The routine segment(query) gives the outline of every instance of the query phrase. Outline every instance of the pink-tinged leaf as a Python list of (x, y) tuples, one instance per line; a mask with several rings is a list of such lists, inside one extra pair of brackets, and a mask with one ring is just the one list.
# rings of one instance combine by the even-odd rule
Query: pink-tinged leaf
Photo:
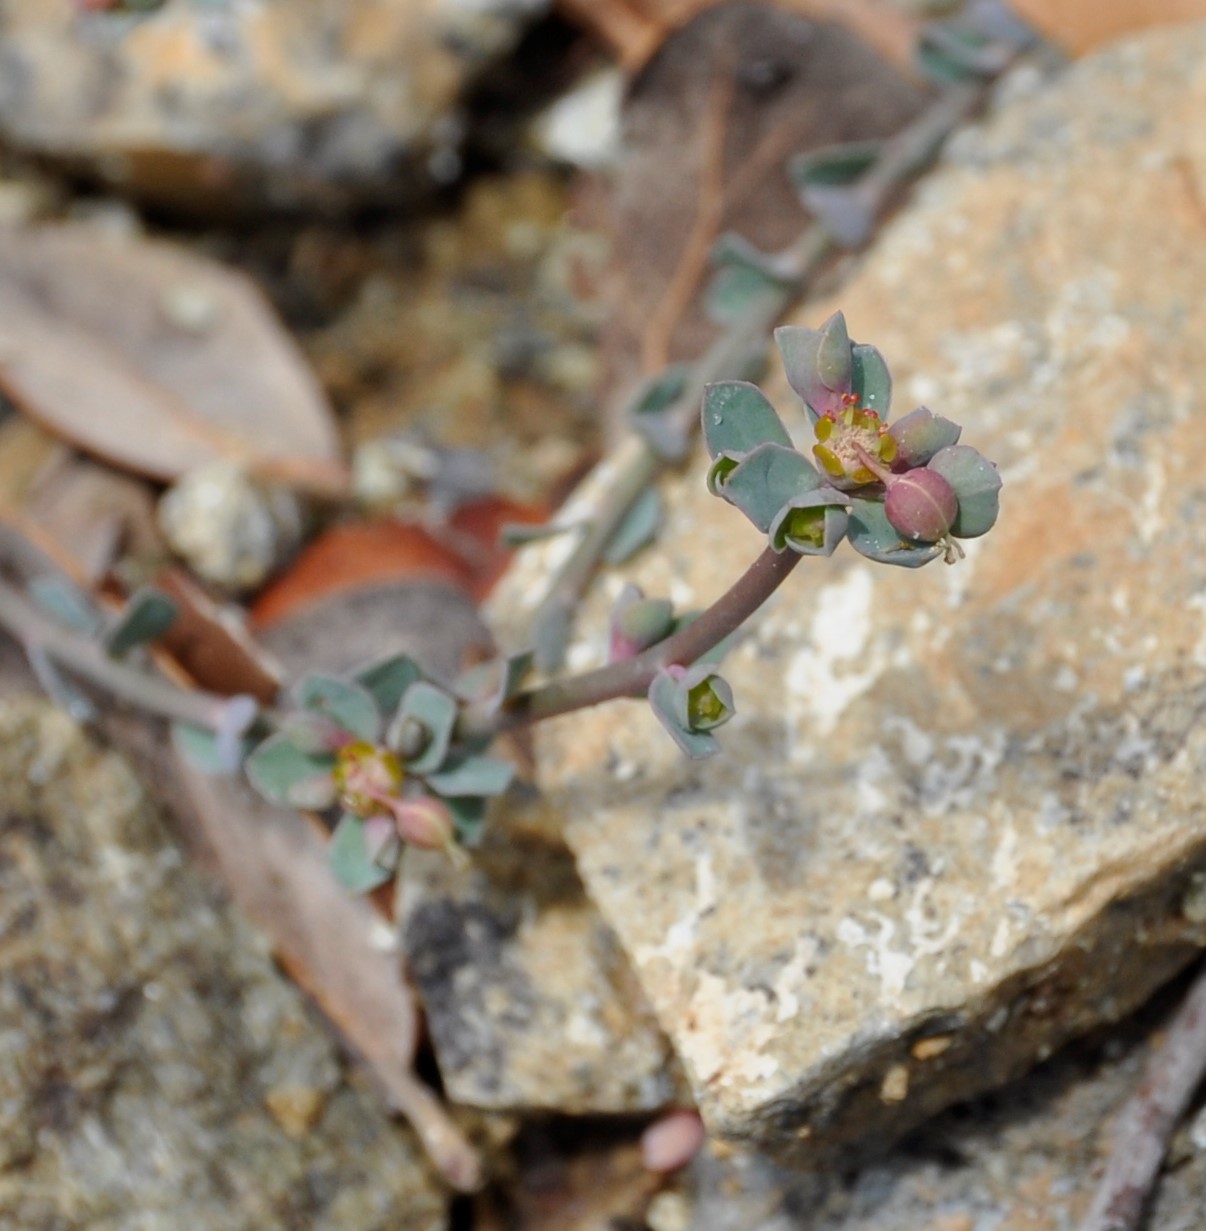
[(166, 482), (200, 464), (222, 458), (306, 486), (333, 489), (343, 481), (333, 414), (301, 355), (256, 288), (246, 277), (162, 242), (108, 239), (85, 226), (62, 226), (0, 232), (0, 388), (24, 412), (67, 440), (115, 465)]

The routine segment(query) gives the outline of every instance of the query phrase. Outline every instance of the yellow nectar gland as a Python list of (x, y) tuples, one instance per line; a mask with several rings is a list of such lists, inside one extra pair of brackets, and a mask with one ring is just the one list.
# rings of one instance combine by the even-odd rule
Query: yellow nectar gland
[(397, 757), (389, 750), (365, 741), (356, 741), (346, 745), (339, 750), (332, 774), (333, 780), (340, 793), (341, 807), (361, 817), (390, 814), (391, 810), (382, 801), (396, 796), (405, 774)]
[(819, 418), (814, 429), (817, 442), (812, 452), (825, 473), (833, 479), (863, 485), (875, 482), (878, 477), (862, 463), (862, 452), (888, 466), (896, 456), (897, 444), (876, 411), (858, 406), (857, 394), (849, 393), (842, 396), (842, 410), (828, 412)]

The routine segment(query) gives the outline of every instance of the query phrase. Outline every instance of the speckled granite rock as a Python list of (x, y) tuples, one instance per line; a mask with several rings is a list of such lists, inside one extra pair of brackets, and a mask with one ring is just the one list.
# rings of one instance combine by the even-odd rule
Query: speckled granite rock
[[(689, 1212), (682, 1231), (1071, 1231), (1087, 1213), (1103, 1162), (1110, 1121), (1135, 1088), (1152, 1041), (1159, 1045), (1161, 1012), (1144, 1012), (1140, 1021), (1133, 1020), (1105, 1035), (1075, 1046), (1002, 1093), (952, 1110), (915, 1134), (883, 1160), (849, 1176), (804, 1176), (778, 1168), (762, 1155), (705, 1149), (690, 1166), (679, 1201)], [(1144, 1227), (1148, 1231), (1198, 1231), (1202, 1224), (1203, 1195), (1206, 1191), (1206, 1110), (1199, 1099), (1198, 1114), (1178, 1132)]]
[(351, 1231), (443, 1231), (446, 1203), (407, 1130), (390, 1123), (371, 1094), (346, 1084), (333, 1043), (296, 990), (276, 971), (262, 942), (207, 890), (166, 839), (137, 781), (120, 757), (98, 751), (66, 717), (40, 700), (0, 702), (0, 1207), (2, 1231), (176, 1231), (262, 1231), (312, 1225)]
[[(849, 1142), (881, 1146), (938, 1109), (1015, 1076), (1094, 1023), (1126, 1013), (1206, 943), (1202, 913), (1184, 906), (1206, 864), (1201, 785), (1206, 758), (1206, 521), (1206, 435), (1200, 428), (1206, 329), (1206, 28), (1188, 26), (1115, 47), (967, 135), (870, 252), (841, 298), (854, 336), (880, 345), (896, 373), (898, 412), (924, 401), (1001, 462), (1006, 481), (1002, 522), (958, 567), (912, 572), (871, 567), (845, 551), (831, 562), (807, 562), (728, 659), (739, 710), (716, 761), (687, 765), (641, 705), (617, 704), (548, 725), (539, 759), (588, 889), (626, 948), (714, 1133), (808, 1163)], [(717, 595), (760, 548), (736, 512), (706, 496), (700, 463), (672, 490), (665, 546), (627, 576), (690, 607)], [(615, 577), (589, 603), (579, 627), (602, 631)], [(818, 324), (836, 304), (815, 303), (799, 319)], [(576, 661), (602, 653), (601, 636)]]
[(11, 0), (0, 15), (0, 133), (12, 146), (86, 167), (110, 182), (161, 202), (195, 210), (243, 205), (340, 207), (363, 200), (396, 201), (417, 188), (456, 176), (463, 125), (457, 107), (468, 82), (487, 64), (512, 46), (531, 17), (546, 8), (546, 0), (180, 0), (139, 19), (80, 13), (73, 0)]
[(552, 1111), (569, 1114), (642, 1112), (689, 1099), (682, 1074), (614, 935), (585, 894), (569, 854), (545, 806), (516, 792), (498, 812), (469, 870), (459, 871), (443, 855), (409, 852), (399, 897), (405, 948), (414, 980), (424, 1003), (446, 1093), (453, 1101), (488, 1109)]

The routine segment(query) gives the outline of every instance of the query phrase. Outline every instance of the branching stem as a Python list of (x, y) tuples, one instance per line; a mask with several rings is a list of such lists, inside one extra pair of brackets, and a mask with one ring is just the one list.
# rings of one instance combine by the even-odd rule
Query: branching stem
[(179, 688), (160, 678), (110, 657), (95, 640), (59, 625), (9, 583), (0, 580), (0, 625), (12, 635), (30, 656), (39, 656), (146, 712), (222, 734), (231, 732), (231, 705), (237, 702), (250, 720), (255, 711), (246, 698), (231, 698)]
[(576, 676), (559, 679), (513, 697), (501, 712), (491, 713), (471, 708), (465, 711), (458, 726), (458, 736), (466, 738), (512, 729), (618, 698), (643, 696), (661, 669), (672, 664), (689, 666), (708, 653), (752, 616), (792, 572), (802, 557), (791, 551), (777, 553), (768, 547), (723, 595), (685, 628), (634, 657)]

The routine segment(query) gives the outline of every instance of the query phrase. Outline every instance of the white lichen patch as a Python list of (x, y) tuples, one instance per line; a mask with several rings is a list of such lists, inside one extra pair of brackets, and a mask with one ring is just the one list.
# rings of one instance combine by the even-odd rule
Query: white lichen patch
[(850, 703), (869, 689), (889, 664), (888, 653), (871, 638), (874, 586), (869, 568), (859, 567), (851, 569), (843, 578), (820, 589), (807, 643), (792, 656), (787, 670), (785, 705), (790, 731), (795, 732), (802, 725), (810, 726), (816, 736), (829, 735)]

